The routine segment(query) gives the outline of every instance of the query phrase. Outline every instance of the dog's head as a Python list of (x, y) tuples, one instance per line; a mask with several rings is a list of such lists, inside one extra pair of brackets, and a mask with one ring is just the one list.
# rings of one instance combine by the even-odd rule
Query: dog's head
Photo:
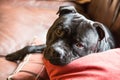
[[(44, 57), (50, 61), (50, 63), (57, 65), (64, 65), (69, 63), (73, 60), (75, 59), (86, 55), (92, 53), (106, 50), (107, 49), (112, 47), (110, 46), (109, 45), (106, 49), (106, 45), (109, 44), (109, 43), (107, 43), (108, 40), (107, 41), (108, 37), (111, 42), (111, 40), (109, 34), (107, 30), (101, 23), (95, 22), (92, 21), (87, 19), (82, 15), (78, 13), (77, 13), (76, 9), (72, 6), (63, 6), (61, 7), (60, 8), (58, 12), (59, 16), (59, 17), (54, 23), (50, 29), (49, 30), (47, 34), (47, 39), (46, 44), (47, 46), (44, 52)], [(112, 43), (111, 45), (113, 45)]]

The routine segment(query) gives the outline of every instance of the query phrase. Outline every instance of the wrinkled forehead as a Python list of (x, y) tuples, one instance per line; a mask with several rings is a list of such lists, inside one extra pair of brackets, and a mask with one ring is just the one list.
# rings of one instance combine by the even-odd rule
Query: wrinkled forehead
[(76, 29), (76, 31), (77, 35), (76, 33), (77, 38), (82, 39), (88, 39), (85, 41), (88, 41), (94, 36), (98, 37), (95, 27), (93, 26), (94, 22), (92, 21), (87, 20), (89, 21), (84, 21), (80, 22)]
[(61, 24), (73, 24), (77, 22), (78, 23), (79, 23), (83, 20), (86, 20), (86, 18), (82, 15), (78, 13), (73, 13), (75, 14), (71, 13), (66, 15), (60, 16), (57, 20), (57, 22)]
[[(90, 29), (91, 29), (95, 28), (93, 26), (94, 22), (86, 18), (82, 15), (78, 13), (74, 13), (76, 14), (71, 14), (63, 16), (61, 16), (58, 20), (58, 24), (62, 25), (61, 24), (64, 26), (62, 27), (67, 27), (67, 26), (72, 27), (70, 28), (74, 27), (72, 28), (76, 27), (78, 31), (83, 32), (81, 31), (86, 31)], [(66, 26), (64, 25), (68, 25)]]

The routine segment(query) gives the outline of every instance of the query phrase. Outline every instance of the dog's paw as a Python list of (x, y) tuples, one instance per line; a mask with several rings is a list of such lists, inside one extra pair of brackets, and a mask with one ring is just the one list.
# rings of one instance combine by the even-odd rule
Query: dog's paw
[(6, 61), (7, 60), (16, 62), (18, 59), (18, 57), (13, 54), (9, 54), (5, 56)]

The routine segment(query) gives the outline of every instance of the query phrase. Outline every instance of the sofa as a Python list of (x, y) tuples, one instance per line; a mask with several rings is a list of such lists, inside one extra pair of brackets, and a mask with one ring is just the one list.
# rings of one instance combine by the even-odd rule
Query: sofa
[[(53, 1), (49, 0), (0, 0), (0, 79), (2, 80), (6, 80), (10, 75), (14, 75), (13, 74), (20, 64), (21, 63), (11, 62), (6, 60), (5, 57), (6, 55), (16, 51), (26, 46), (27, 45), (32, 45), (32, 44), (36, 38), (37, 36), (37, 40), (39, 37), (39, 42), (35, 41), (40, 44), (44, 44), (46, 40), (46, 35), (47, 31), (54, 21), (58, 16), (56, 14), (59, 7), (59, 6), (64, 5), (71, 5), (75, 6), (78, 11), (79, 12), (89, 18), (93, 20), (101, 22), (109, 28), (113, 34), (113, 35), (115, 38), (116, 46), (117, 44), (116, 48), (119, 48), (120, 46), (120, 22), (119, 24), (120, 16), (120, 12), (119, 14), (120, 6), (120, 1), (118, 0), (78, 0), (70, 1), (65, 0), (61, 1), (57, 0)], [(41, 74), (41, 78), (35, 79), (37, 78), (29, 78), (31, 77), (24, 79), (10, 79), (13, 80), (49, 80), (49, 75), (51, 76), (48, 70), (48, 75), (44, 66), (44, 69)], [(24, 75), (20, 74), (19, 77), (21, 77)], [(41, 57), (37, 58), (40, 60)], [(34, 66), (30, 67), (33, 68), (34, 68)], [(38, 55), (41, 56), (43, 55)], [(45, 65), (48, 66), (50, 65)]]

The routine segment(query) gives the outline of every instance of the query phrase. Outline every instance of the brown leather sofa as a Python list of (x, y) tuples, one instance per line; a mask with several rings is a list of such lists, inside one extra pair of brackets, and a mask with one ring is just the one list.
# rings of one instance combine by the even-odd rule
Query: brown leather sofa
[(103, 0), (105, 1), (101, 0), (91, 0), (91, 3), (89, 4), (88, 11), (88, 15), (94, 20), (99, 21), (106, 25), (112, 32), (116, 39), (115, 38), (117, 46), (120, 46), (120, 21), (119, 23), (120, 19), (120, 1), (118, 0)]
[[(41, 44), (44, 43), (45, 43), (45, 39), (46, 33), (48, 29), (52, 24), (57, 17), (56, 13), (60, 5), (72, 5), (76, 6), (78, 10), (84, 12), (93, 20), (99, 21), (106, 25), (113, 33), (116, 38), (116, 41), (118, 45), (119, 48), (120, 44), (120, 22), (119, 24), (120, 18), (120, 1), (118, 0), (76, 0), (76, 2), (58, 1), (50, 1), (24, 0), (1, 0), (0, 3), (0, 80), (6, 80), (7, 77), (15, 70), (18, 65), (16, 63), (5, 60), (4, 56), (10, 53), (20, 49), (27, 45), (29, 45), (34, 38), (35, 36), (39, 36), (41, 39)], [(82, 9), (79, 5), (80, 5), (80, 3), (83, 7)], [(83, 1), (87, 2), (85, 5)]]

